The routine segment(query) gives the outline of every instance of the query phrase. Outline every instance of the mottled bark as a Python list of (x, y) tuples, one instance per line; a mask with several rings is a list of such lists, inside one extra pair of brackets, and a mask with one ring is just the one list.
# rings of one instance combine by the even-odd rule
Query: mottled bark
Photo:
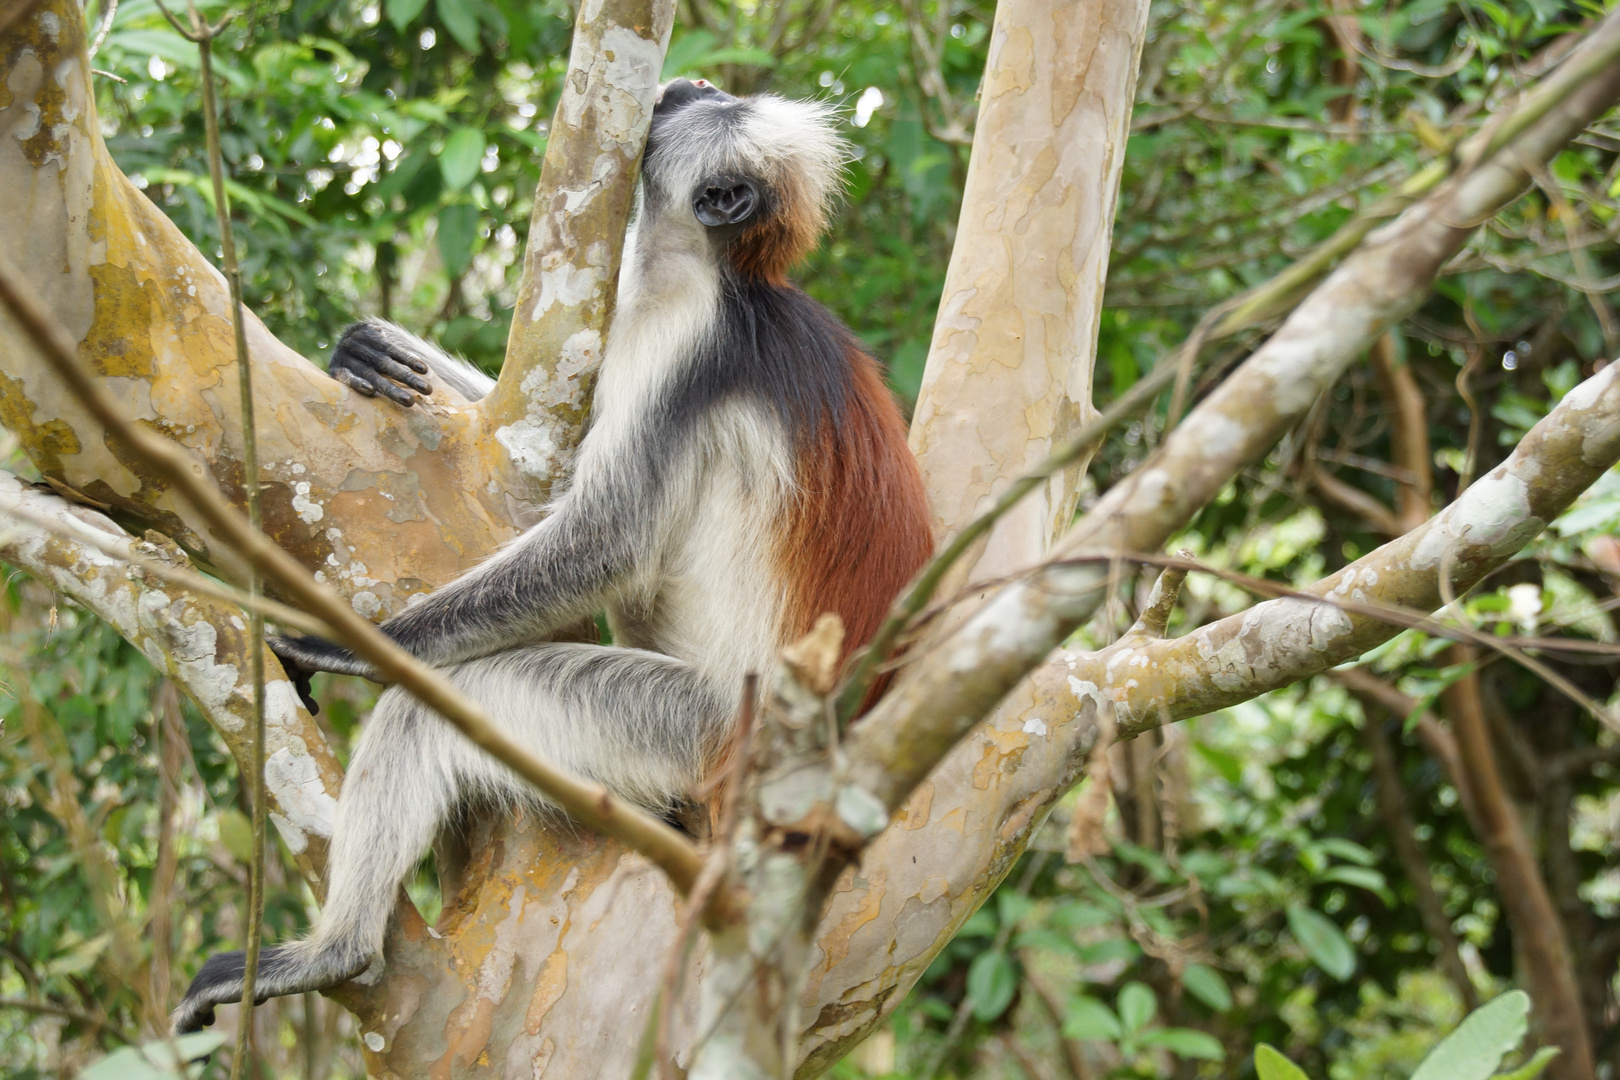
[(643, 146), (650, 124), (655, 92), (673, 22), (674, 0), (594, 0), (581, 6), (572, 43), (569, 72), (550, 126), (541, 180), (536, 193), (507, 351), (495, 391), (482, 407), (487, 429), (531, 483), (537, 499), (543, 502), (555, 480), (566, 472), (589, 404), (616, 295), (620, 260)]
[[(1157, 453), (1131, 476), (1106, 493), (1057, 546), (1070, 555), (1155, 550), (1246, 465), (1257, 460), (1306, 413), (1321, 392), (1385, 330), (1420, 304), (1444, 264), (1480, 225), (1529, 186), (1532, 163), (1545, 161), (1620, 97), (1620, 11), (1606, 17), (1559, 70), (1464, 149), (1478, 161), (1372, 235), (1310, 294), (1267, 342), (1171, 432)], [(853, 780), (894, 807), (925, 778), (928, 768), (1101, 602), (1107, 566), (1050, 565), (1000, 590), (957, 631), (916, 661), (906, 678), (864, 721), (854, 751)], [(1484, 154), (1498, 140), (1500, 153)]]
[[(1091, 379), (1115, 207), (1148, 5), (1128, 0), (1077, 5), (1016, 0), (997, 5), (962, 209), (910, 437), (932, 502), (936, 535), (944, 537), (987, 508), (998, 491), (1032, 468), (1092, 416)], [(1072, 519), (1084, 461), (1051, 479), (1002, 520), (943, 590), (1034, 564)]]
[[(0, 518), (13, 538), (0, 547), (0, 558), (27, 571), (98, 616), (138, 649), (201, 708), (239, 763), (249, 760), (252, 720), (252, 688), (245, 659), (247, 620), (239, 607), (179, 588), (152, 573), (132, 568), (125, 552), (132, 548), (160, 563), (184, 566), (185, 556), (172, 546), (134, 540), (102, 513), (72, 505), (0, 471)], [(266, 774), (273, 821), (301, 872), (318, 888), (342, 770), (317, 726), (301, 706), (290, 681), (276, 677), (266, 684)], [(52, 531), (31, 526), (39, 519), (53, 523)], [(280, 673), (271, 657), (266, 670)]]

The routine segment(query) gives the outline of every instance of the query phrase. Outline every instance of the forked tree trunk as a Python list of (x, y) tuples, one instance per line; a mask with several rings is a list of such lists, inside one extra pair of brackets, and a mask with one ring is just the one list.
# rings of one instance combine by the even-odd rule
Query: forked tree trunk
[[(1620, 383), (1611, 370), (1570, 393), (1503, 466), (1433, 521), (1313, 588), (1327, 602), (1275, 601), (1172, 642), (1138, 635), (1097, 656), (1050, 650), (1082, 612), (1032, 588), (1006, 588), (948, 647), (916, 650), (908, 678), (854, 734), (848, 787), (889, 810), (890, 823), (840, 881), (808, 948), (801, 1074), (817, 1074), (875, 1026), (1006, 872), (1092, 748), (1098, 710), (1119, 707), (1130, 731), (1231, 704), (1346, 661), (1395, 633), (1392, 625), (1336, 605), (1338, 598), (1437, 606), (1441, 567), (1459, 591), (1502, 562), (1620, 455)], [(669, 6), (609, 0), (586, 6), (550, 151), (572, 167), (564, 141), (609, 146), (614, 177), (577, 222), (567, 218), (567, 168), (546, 170), (531, 247), (503, 383), (486, 406), (451, 400), (409, 413), (347, 393), (251, 323), (269, 531), (368, 615), (382, 616), (461, 570), (524, 522), (576, 436), (592, 347), (612, 304), (610, 263), (580, 255), (586, 234), (604, 240), (622, 228), (634, 152), (645, 130)], [(968, 194), (916, 436), (942, 534), (962, 524), (1002, 478), (1028, 465), (1084, 415), (1113, 204), (1146, 8), (1144, 0), (1010, 1), (997, 14)], [(445, 913), (434, 929), (402, 903), (380, 977), (337, 992), (358, 1017), (374, 1076), (626, 1076), (673, 936), (675, 901), (667, 882), (645, 859), (592, 835), (487, 819), (449, 870)], [(0, 38), (0, 184), (0, 231), (96, 372), (114, 384), (134, 417), (175, 437), (232, 494), (242, 488), (223, 280), (108, 159), (97, 129), (80, 13), (68, 0), (51, 0)], [(1591, 35), (1605, 62), (1549, 77), (1549, 99), (1508, 146), (1376, 235), (1300, 307), (1274, 340), (1183, 422), (1156, 460), (1064, 541), (1069, 553), (1154, 546), (1286, 429), (1371, 337), (1409, 310), (1470, 231), (1522, 188), (1524, 161), (1543, 161), (1620, 95), (1620, 12)], [(183, 592), (128, 560), (184, 561), (177, 551), (135, 547), (106, 519), (0, 477), (0, 512), (27, 520), (51, 519), (71, 534), (31, 533), (0, 550), (113, 623), (194, 697), (242, 762), (247, 694), (240, 609)], [(122, 525), (159, 528), (227, 577), (242, 567), (61, 390), (9, 316), (0, 315), (0, 417), (60, 492), (105, 506)], [(282, 836), (317, 889), (338, 775), (330, 752), (284, 679), (267, 687), (272, 811)], [(969, 579), (1038, 559), (1071, 511), (1075, 478), (1066, 476), (992, 537)], [(565, 258), (592, 283), (579, 304), (554, 311), (538, 303), (532, 274)], [(930, 776), (903, 777), (955, 746)], [(1108, 665), (1130, 660), (1133, 678), (1116, 684)]]
[[(610, 207), (585, 220), (553, 212), (579, 200), (539, 199), (507, 364), (495, 395), (472, 405), (444, 393), (408, 412), (349, 393), (249, 319), (267, 531), (367, 615), (381, 618), (457, 574), (528, 522), (577, 433), (611, 303), (612, 265), (588, 262), (586, 239), (622, 233), (633, 155), (604, 187)], [(958, 398), (919, 425), (916, 438), (941, 449), (945, 428), (959, 463), (930, 466), (935, 491), (952, 490), (951, 469), (973, 469), (983, 486), (1034, 461), (1084, 413), (1109, 234), (1147, 5), (1143, 0), (1071, 4), (1016, 1), (999, 10), (980, 125), (980, 143), (1020, 150), (975, 155), (952, 288), (987, 289), (1040, 333), (1013, 354), (1003, 348), (1025, 334), (1008, 322), (976, 346), (942, 336), (929, 373), (979, 367), (967, 386), (958, 370), (948, 380)], [(350, 984), (336, 995), (358, 1015), (369, 1067), (375, 1075), (627, 1075), (655, 988), (647, 960), (664, 957), (673, 938), (675, 899), (665, 880), (643, 858), (593, 836), (524, 822), (484, 821), (448, 878), (444, 916), (432, 930), (403, 902), (388, 945), (388, 971), (373, 985)], [(25, 195), (0, 205), (0, 233), (96, 372), (116, 382), (133, 415), (173, 435), (240, 502), (242, 480), (226, 285), (206, 259), (116, 168), (99, 137), (80, 10), (68, 0), (49, 0), (0, 38), (0, 179)], [(930, 815), (931, 787), (899, 826), (904, 851), (876, 852), (841, 887), (840, 901), (862, 893), (855, 915), (837, 905), (819, 933), (818, 961), (805, 994), (807, 1071), (819, 1071), (876, 1026), (1005, 871), (1011, 851), (994, 840), (1008, 794), (973, 781), (983, 752), (968, 746), (939, 781), (959, 813)], [(197, 564), (239, 580), (244, 569), (163, 486), (148, 483), (47, 371), (14, 322), (0, 313), (0, 417), (59, 493), (104, 508), (124, 527), (173, 535)], [(123, 576), (120, 559), (46, 541), (24, 560), (99, 612), (132, 614), (114, 624), (165, 665), (245, 760), (242, 642), (228, 604), (194, 598), (172, 606), (177, 589), (147, 575)], [(273, 820), (319, 893), (337, 765), (272, 661), (268, 716)], [(641, 65), (603, 64), (602, 55), (640, 40), (657, 50), (668, 35), (668, 5), (607, 4), (577, 31), (572, 66), (596, 79), (589, 94), (560, 106), (544, 183), (561, 192), (588, 162), (562, 157), (564, 120), (623, 101), (646, 110), (659, 65), (656, 50)], [(596, 284), (586, 301), (543, 321), (535, 282), (550, 244)], [(1028, 425), (1005, 452), (960, 431), (977, 390)], [(1014, 548), (1032, 560), (1073, 508), (1073, 475), (1046, 500)], [(936, 512), (942, 531), (961, 525), (977, 504), (959, 501)], [(8, 505), (47, 515), (49, 497), (13, 490)], [(210, 626), (202, 652), (184, 656), (185, 627)], [(1011, 200), (1021, 213), (991, 221), (974, 209)], [(1018, 255), (981, 268), (976, 260), (1007, 241)], [(1012, 283), (1015, 262), (1055, 269)], [(1016, 773), (1017, 748), (1007, 745), (998, 773)]]

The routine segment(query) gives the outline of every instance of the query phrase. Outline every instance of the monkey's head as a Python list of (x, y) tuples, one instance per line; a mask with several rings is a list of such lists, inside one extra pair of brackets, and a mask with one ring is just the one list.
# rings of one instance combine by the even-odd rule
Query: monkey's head
[(696, 229), (707, 245), (741, 274), (780, 283), (788, 269), (812, 249), (826, 225), (829, 204), (839, 190), (848, 145), (837, 135), (831, 106), (764, 95), (737, 99), (702, 80), (677, 79), (663, 86), (656, 105), (643, 164), (644, 213), (666, 222)]

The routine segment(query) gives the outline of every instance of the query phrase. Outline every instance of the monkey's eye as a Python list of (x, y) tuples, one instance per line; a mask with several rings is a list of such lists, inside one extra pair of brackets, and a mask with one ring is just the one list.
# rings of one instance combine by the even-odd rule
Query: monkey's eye
[(753, 182), (744, 178), (718, 177), (703, 188), (694, 199), (693, 210), (700, 223), (710, 227), (733, 226), (743, 224), (755, 216), (761, 203), (759, 191)]

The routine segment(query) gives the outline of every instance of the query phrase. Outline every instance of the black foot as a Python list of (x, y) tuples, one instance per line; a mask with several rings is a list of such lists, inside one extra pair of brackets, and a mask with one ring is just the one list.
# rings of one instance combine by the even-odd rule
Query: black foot
[(421, 376), (429, 373), (429, 367), (390, 332), (390, 325), (377, 320), (368, 320), (348, 326), (334, 349), (328, 370), (331, 376), (365, 396), (381, 395), (401, 406), (410, 407), (416, 400), (413, 390), (424, 396), (432, 393), (432, 385)]
[[(327, 989), (352, 979), (370, 966), (370, 958), (342, 952), (311, 953), (307, 941), (265, 948), (261, 951), (254, 998), (259, 1005), (273, 997)], [(191, 984), (172, 1018), (174, 1032), (178, 1035), (196, 1031), (213, 1023), (217, 1005), (237, 1003), (241, 1000), (246, 955), (240, 951), (215, 954), (207, 960)]]
[(312, 715), (318, 712), (319, 707), (312, 695), (311, 678), (316, 671), (328, 671), (371, 678), (373, 674), (370, 665), (354, 656), (350, 651), (318, 637), (273, 635), (267, 639), (267, 643), (293, 681), (306, 708)]
[[(240, 1002), (246, 955), (239, 951), (215, 954), (209, 958), (193, 981), (172, 1018), (173, 1029), (176, 1034), (186, 1034), (210, 1025), (215, 1021), (215, 1005)], [(268, 949), (261, 951), (261, 968), (270, 954), (277, 950)]]

